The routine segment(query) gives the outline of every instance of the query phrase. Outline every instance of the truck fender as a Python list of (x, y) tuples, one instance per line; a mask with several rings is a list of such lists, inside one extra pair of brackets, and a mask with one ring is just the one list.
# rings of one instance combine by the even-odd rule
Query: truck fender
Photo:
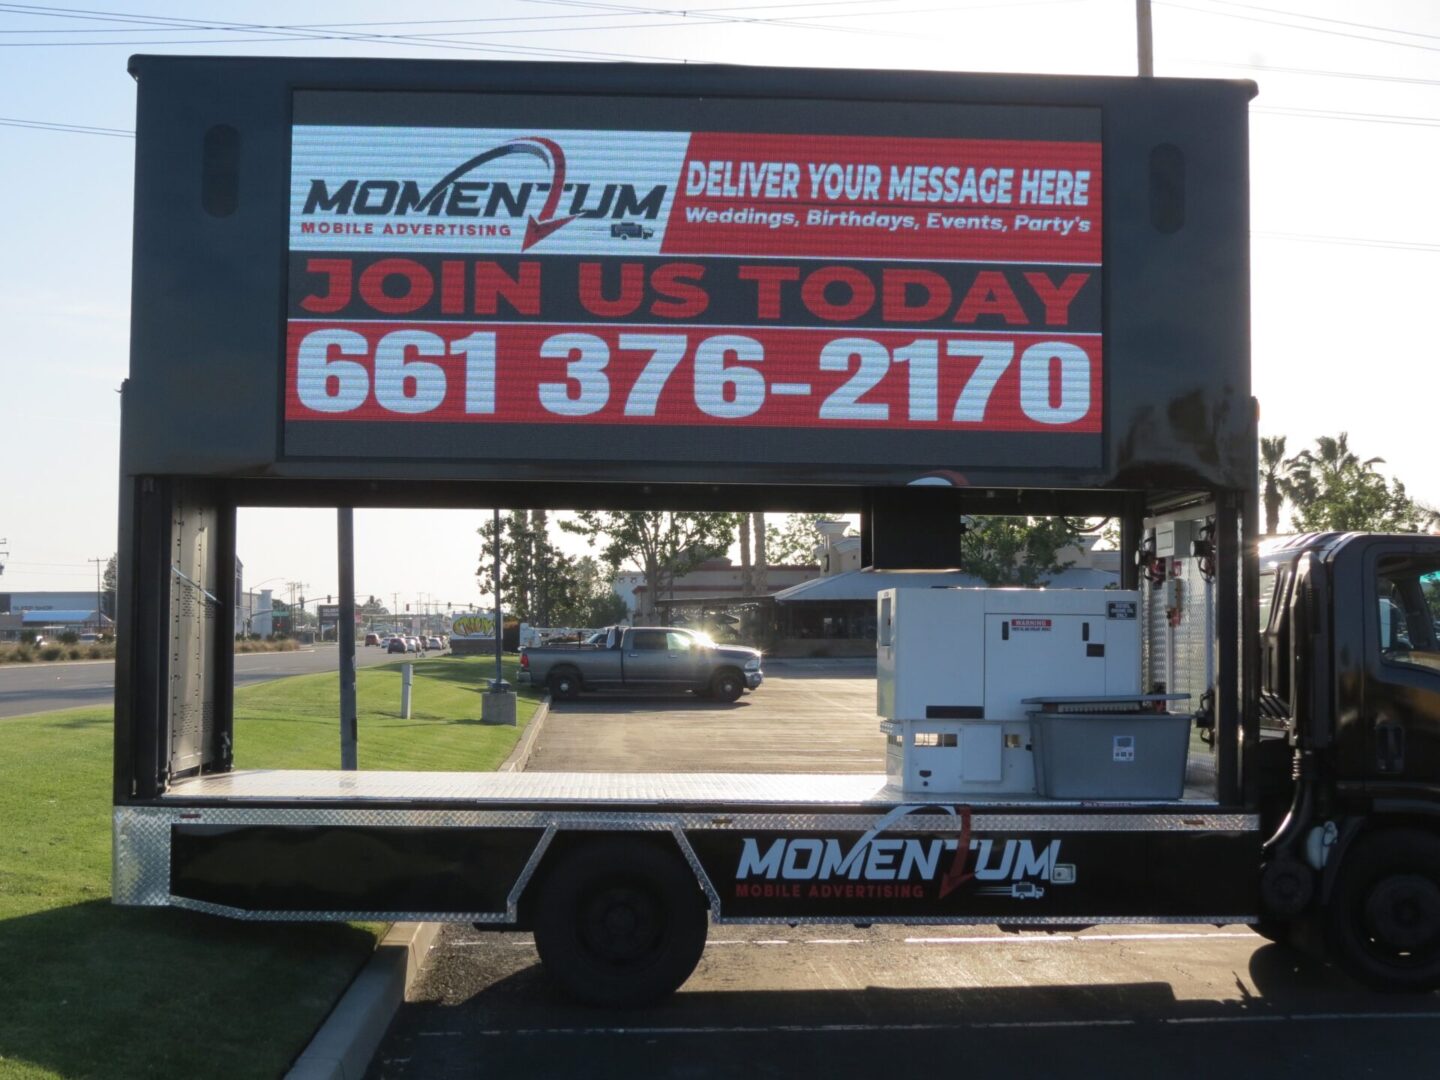
[(715, 913), (717, 898), (714, 891), (679, 828), (667, 831), (612, 829), (602, 830), (580, 829), (559, 829), (546, 844), (538, 864), (525, 882), (517, 899), (518, 915), (515, 929), (531, 929), (537, 899), (544, 890), (549, 875), (570, 853), (588, 844), (621, 837), (644, 841), (674, 856), (689, 869), (696, 881), (697, 901)]
[(1394, 828), (1415, 827), (1440, 834), (1440, 805), (1420, 800), (1396, 799), (1383, 799), (1374, 801), (1372, 812), (1363, 816), (1353, 816), (1341, 820), (1338, 826), (1339, 834), (1330, 852), (1321, 875), (1319, 898), (1322, 905), (1329, 902), (1340, 869), (1350, 848), (1359, 836)]

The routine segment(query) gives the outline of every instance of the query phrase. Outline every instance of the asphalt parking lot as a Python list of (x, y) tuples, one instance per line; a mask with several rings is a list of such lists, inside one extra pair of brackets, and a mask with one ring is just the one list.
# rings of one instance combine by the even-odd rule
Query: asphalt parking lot
[(618, 1011), (578, 1007), (560, 999), (544, 976), (529, 934), (482, 934), (465, 927), (448, 927), (417, 990), (420, 1001), (402, 1008), (371, 1068), (373, 1080), (490, 1077), (742, 1077), (884, 1076), (895, 1073), (1006, 1078), (1045, 1076), (1137, 1078), (1424, 1077), (1440, 1072), (1440, 1047), (1432, 1037), (1440, 1011), (1433, 997), (1399, 998), (1367, 994), (1332, 971), (1263, 941), (1243, 927), (1105, 927), (1074, 934), (1005, 935), (992, 928), (726, 927), (714, 927), (699, 969), (676, 996), (644, 1010)]
[[(648, 1008), (624, 1011), (580, 1007), (561, 998), (544, 975), (529, 933), (485, 933), (455, 924), (444, 929), (410, 1003), (402, 1007), (371, 1065), (370, 1080), (425, 1080), (454, 1077), (875, 1077), (898, 1072), (1008, 1079), (1039, 1075), (1143, 1079), (1440, 1076), (1440, 1044), (1433, 1038), (1440, 1002), (1435, 996), (1399, 997), (1370, 994), (1319, 962), (1268, 943), (1243, 926), (1106, 926), (1073, 933), (1004, 934), (993, 927), (714, 926), (698, 969), (677, 995)], [(766, 685), (730, 707), (687, 697), (596, 696), (559, 704), (548, 719), (529, 768), (548, 771), (882, 771), (883, 743), (875, 725), (873, 665), (829, 663), (769, 667)]]
[(769, 661), (764, 685), (730, 705), (686, 694), (588, 693), (573, 701), (553, 703), (527, 770), (569, 772), (716, 772), (875, 773), (884, 772), (884, 746), (875, 712), (874, 660)]

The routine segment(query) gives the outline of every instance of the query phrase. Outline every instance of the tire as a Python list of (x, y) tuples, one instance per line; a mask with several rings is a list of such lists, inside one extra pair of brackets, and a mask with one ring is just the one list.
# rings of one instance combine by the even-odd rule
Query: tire
[(709, 917), (693, 873), (678, 856), (642, 839), (616, 838), (590, 840), (566, 853), (540, 886), (533, 931), (538, 951), (548, 973), (568, 997), (587, 1004), (615, 1007), (633, 1007), (650, 1003), (677, 990), (693, 972), (704, 949)]
[(1390, 992), (1426, 992), (1440, 988), (1440, 837), (1415, 829), (1393, 829), (1358, 838), (1344, 857), (1326, 913), (1326, 940), (1332, 958), (1352, 977), (1374, 989)]
[(572, 669), (561, 669), (552, 672), (548, 678), (547, 685), (551, 695), (555, 700), (567, 701), (576, 699), (579, 695), (581, 690), (581, 681), (577, 672)]
[(745, 681), (742, 673), (734, 669), (723, 669), (714, 675), (711, 681), (711, 692), (714, 698), (724, 703), (732, 703), (741, 697), (745, 688)]

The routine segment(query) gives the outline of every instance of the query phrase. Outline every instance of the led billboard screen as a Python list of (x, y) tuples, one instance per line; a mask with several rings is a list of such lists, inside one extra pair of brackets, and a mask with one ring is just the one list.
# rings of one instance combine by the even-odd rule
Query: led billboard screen
[(291, 132), (283, 449), (288, 456), (645, 462), (809, 463), (889, 470), (892, 483), (970, 466), (1092, 468), (1100, 464), (1104, 416), (1102, 332), (1102, 198), (1100, 110), (1076, 107), (916, 105), (902, 111), (841, 102), (731, 102), (477, 94), (296, 91)]

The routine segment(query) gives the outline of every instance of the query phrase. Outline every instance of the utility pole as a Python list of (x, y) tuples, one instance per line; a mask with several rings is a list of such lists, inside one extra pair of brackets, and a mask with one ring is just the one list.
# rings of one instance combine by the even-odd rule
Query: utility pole
[(96, 564), (96, 594), (97, 606), (96, 610), (97, 622), (97, 632), (103, 632), (104, 619), (102, 581), (102, 565), (108, 562), (108, 558), (93, 558), (86, 560)]
[(296, 613), (296, 598), (297, 590), (303, 591), (307, 586), (305, 582), (293, 581), (287, 581), (289, 600), (288, 613), (289, 631), (292, 636), (296, 634), (299, 628)]
[[(0, 550), (0, 558), (8, 557), (10, 553), (6, 550)], [(0, 546), (8, 544), (8, 540), (6, 539), (0, 538)], [(3, 575), (4, 571), (4, 563), (0, 561), (0, 575)]]
[(1137, 46), (1139, 75), (1143, 77), (1153, 77), (1153, 39), (1150, 0), (1136, 0)]

